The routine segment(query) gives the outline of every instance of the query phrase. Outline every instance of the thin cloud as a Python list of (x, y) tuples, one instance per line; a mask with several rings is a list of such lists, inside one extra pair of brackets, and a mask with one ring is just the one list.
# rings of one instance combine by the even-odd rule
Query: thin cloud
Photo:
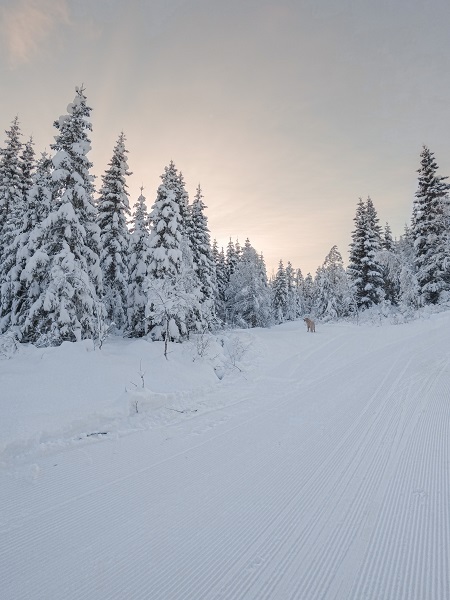
[(10, 64), (13, 68), (31, 62), (36, 55), (41, 51), (43, 45), (53, 32), (57, 23), (69, 23), (69, 8), (66, 0), (13, 0), (9, 5), (0, 7), (0, 32), (6, 48)]

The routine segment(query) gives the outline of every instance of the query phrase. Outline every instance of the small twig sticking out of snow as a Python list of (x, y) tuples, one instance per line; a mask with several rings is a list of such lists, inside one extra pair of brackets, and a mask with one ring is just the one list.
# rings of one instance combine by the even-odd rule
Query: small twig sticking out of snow
[(247, 379), (244, 374), (243, 370), (236, 365), (235, 364), (231, 364), (231, 367), (237, 369), (241, 374), (243, 378), (247, 381)]
[(230, 366), (236, 369), (243, 375), (244, 379), (246, 379), (241, 368), (237, 364), (242, 358), (249, 348), (250, 344), (246, 345), (237, 337), (233, 337), (227, 345), (226, 348), (228, 356), (228, 362)]
[(147, 372), (142, 371), (142, 360), (140, 360), (139, 374), (142, 382), (142, 388), (146, 387), (145, 386), (145, 382), (144, 377), (146, 373)]

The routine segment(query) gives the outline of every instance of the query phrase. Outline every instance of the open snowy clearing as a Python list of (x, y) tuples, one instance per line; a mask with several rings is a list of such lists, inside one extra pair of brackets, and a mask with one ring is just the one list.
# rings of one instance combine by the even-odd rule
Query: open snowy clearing
[(319, 325), (316, 334), (307, 334), (302, 321), (268, 329), (228, 333), (198, 356), (196, 345), (173, 345), (169, 361), (163, 360), (161, 344), (112, 339), (99, 352), (85, 342), (47, 349), (25, 348), (8, 360), (0, 361), (1, 397), (0, 454), (0, 597), (4, 600), (138, 599), (169, 600), (249, 599), (260, 600), (448, 600), (450, 596), (450, 505), (449, 432), (450, 398), (450, 313), (443, 313), (411, 324), (392, 326)]

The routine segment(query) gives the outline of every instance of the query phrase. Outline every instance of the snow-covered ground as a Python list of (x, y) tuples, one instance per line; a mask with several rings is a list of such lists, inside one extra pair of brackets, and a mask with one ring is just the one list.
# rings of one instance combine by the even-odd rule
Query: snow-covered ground
[(203, 341), (173, 346), (166, 362), (160, 344), (110, 338), (101, 351), (84, 342), (46, 349), (26, 348), (0, 362), (0, 596), (1, 600), (101, 600), (207, 600), (211, 599), (282, 600), (450, 600), (450, 467), (449, 463), (450, 381), (450, 312), (404, 325), (358, 326), (349, 324), (319, 325), (316, 334), (307, 334), (303, 321), (269, 329), (233, 332), (220, 336), (205, 349)]

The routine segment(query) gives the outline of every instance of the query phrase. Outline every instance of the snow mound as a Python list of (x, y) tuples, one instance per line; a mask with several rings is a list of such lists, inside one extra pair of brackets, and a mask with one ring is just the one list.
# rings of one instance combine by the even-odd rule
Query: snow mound
[(187, 344), (170, 344), (169, 360), (164, 359), (162, 342), (152, 342), (142, 339), (109, 338), (101, 350), (95, 348), (92, 340), (83, 340), (75, 343), (65, 342), (58, 347), (38, 348), (31, 345), (20, 345), (14, 337), (2, 336), (1, 349), (0, 373), (2, 379), (0, 443), (0, 464), (7, 465), (12, 461), (21, 460), (36, 452), (40, 454), (85, 440), (95, 441), (105, 436), (122, 434), (137, 429), (158, 427), (206, 409), (197, 406), (207, 391), (227, 380), (241, 376), (244, 368), (243, 360), (252, 339), (246, 332), (215, 336), (202, 336), (202, 344), (195, 335)]

